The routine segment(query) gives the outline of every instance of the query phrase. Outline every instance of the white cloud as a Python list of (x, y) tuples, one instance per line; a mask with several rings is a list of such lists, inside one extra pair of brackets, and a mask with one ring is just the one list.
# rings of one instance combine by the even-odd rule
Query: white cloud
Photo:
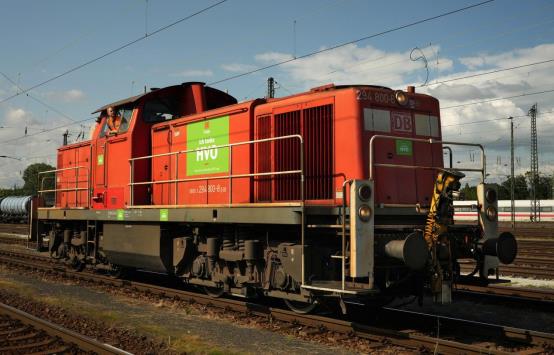
[(293, 59), (293, 56), (289, 54), (285, 53), (273, 52), (265, 52), (267, 53), (263, 53), (255, 55), (255, 60), (266, 64), (271, 64), (283, 62), (288, 60)]
[[(424, 62), (420, 60), (414, 61), (410, 60), (410, 51), (400, 52), (386, 52), (369, 45), (361, 48), (355, 44), (350, 44), (340, 48), (313, 56), (287, 63), (281, 66), (282, 70), (291, 77), (292, 81), (304, 89), (330, 82), (337, 84), (343, 84), (364, 83), (395, 87), (404, 83), (407, 76), (412, 75), (420, 76), (422, 81), (425, 79), (426, 73)], [(255, 60), (267, 65), (292, 59), (292, 55), (286, 53), (269, 52), (256, 55)], [(440, 64), (439, 68), (441, 72), (451, 70), (454, 62), (447, 58), (438, 57)], [(431, 58), (440, 50), (437, 45), (421, 49), (427, 58)], [(419, 53), (413, 54), (416, 58)], [(429, 68), (430, 72), (435, 68)]]
[(229, 64), (225, 64), (221, 65), (221, 68), (226, 71), (236, 73), (242, 72), (246, 72), (252, 70), (256, 68), (256, 66), (252, 65), (236, 63), (231, 63)]
[(45, 96), (52, 99), (59, 101), (68, 102), (73, 102), (83, 100), (86, 96), (84, 92), (78, 89), (69, 89), (71, 90), (61, 91), (51, 91), (46, 93)]
[[(509, 152), (510, 120), (498, 119), (513, 116), (524, 116), (516, 120), (516, 130), (522, 134), (517, 152), (522, 157), (520, 170), (528, 170), (529, 125), (518, 128), (521, 123), (527, 123), (529, 119), (525, 116), (530, 106), (535, 102), (539, 102), (539, 112), (554, 111), (551, 95), (522, 96), (509, 99), (495, 99), (544, 90), (553, 90), (551, 79), (554, 73), (554, 62), (460, 80), (453, 81), (443, 84), (417, 88), (418, 92), (427, 93), (438, 98), (442, 107), (465, 105), (460, 107), (442, 110), (443, 138), (449, 140), (471, 142), (484, 144), (489, 158), (487, 164), (489, 172), (501, 175)], [(344, 84), (370, 84), (387, 86), (393, 88), (403, 88), (408, 84), (419, 86), (425, 79), (426, 73), (423, 60), (410, 61), (410, 51), (401, 52), (385, 51), (370, 45), (363, 47), (353, 44), (280, 66), (281, 74), (272, 74), (287, 87), (295, 87), (299, 91), (327, 83)], [(483, 53), (456, 59), (462, 66), (462, 70), (456, 70), (454, 58), (447, 58), (443, 52), (437, 62), (436, 53), (441, 53), (439, 46), (424, 48), (423, 52), (428, 60), (432, 83), (461, 77), (481, 74), (497, 69), (503, 69), (548, 60), (554, 57), (554, 44), (547, 43), (533, 47), (516, 49), (499, 53)], [(544, 161), (554, 161), (554, 125), (554, 113), (548, 122), (548, 115), (538, 119), (539, 148)], [(256, 55), (253, 59), (263, 64), (270, 64), (291, 58), (290, 54), (269, 52)], [(484, 124), (467, 124), (468, 122), (490, 120)], [(495, 100), (479, 104), (465, 104), (485, 100)], [(496, 162), (497, 155), (500, 159), (502, 164)], [(466, 161), (469, 155), (465, 152)]]
[[(0, 126), (5, 127), (0, 129), (0, 155), (21, 158), (21, 161), (12, 159), (0, 158), (0, 188), (13, 187), (13, 185), (22, 186), (23, 182), (20, 173), (31, 163), (43, 162), (56, 166), (56, 149), (62, 144), (62, 136), (67, 128), (70, 133), (70, 142), (74, 141), (81, 128), (78, 124), (39, 134), (35, 134), (44, 130), (67, 124), (67, 120), (59, 116), (51, 116), (45, 121), (42, 114), (36, 114), (32, 111), (18, 107), (9, 107), (0, 112)], [(25, 127), (27, 127), (27, 136), (25, 136)]]
[(21, 123), (21, 121), (25, 119), (28, 115), (26, 111), (21, 108), (9, 108), (6, 114), (6, 123), (10, 124), (11, 123)]
[(428, 88), (428, 91), (432, 96), (439, 97), (443, 100), (460, 101), (483, 99), (494, 97), (494, 93), (489, 89), (484, 89), (474, 85), (466, 84), (453, 85), (451, 86), (444, 84), (442, 84), (437, 86)]
[(83, 99), (85, 96), (84, 92), (80, 91), (82, 90), (75, 89), (71, 89), (63, 93), (63, 96), (64, 100), (69, 101), (74, 101)]
[(517, 49), (495, 54), (482, 53), (476, 56), (461, 57), (459, 61), (470, 70), (474, 70), (481, 67), (494, 67), (503, 68), (526, 64), (532, 62), (537, 62), (554, 58), (554, 44), (542, 44), (534, 47)]
[(196, 69), (192, 69), (190, 70), (186, 70), (173, 74), (173, 76), (184, 77), (188, 78), (201, 77), (209, 77), (213, 76), (213, 72), (210, 70)]

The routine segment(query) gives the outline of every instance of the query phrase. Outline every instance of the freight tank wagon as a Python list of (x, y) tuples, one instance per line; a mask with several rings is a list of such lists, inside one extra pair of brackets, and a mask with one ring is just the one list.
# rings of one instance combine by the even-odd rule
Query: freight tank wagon
[[(197, 82), (167, 87), (109, 104), (95, 111), (99, 116), (92, 140), (59, 148), (57, 172), (54, 206), (40, 208), (38, 238), (48, 237), (51, 255), (79, 268), (87, 265), (117, 272), (138, 269), (167, 273), (199, 286), (215, 297), (226, 293), (254, 298), (261, 295), (282, 298), (295, 311), (308, 311), (324, 300), (363, 302), (409, 294), (421, 294), (424, 286), (429, 286), (438, 302), (449, 302), (451, 284), (459, 275), (458, 258), (476, 258), (481, 279), (495, 273), (499, 260), (510, 264), (516, 253), (515, 239), (509, 234), (498, 235), (495, 190), (484, 182), (479, 185), (479, 224), (453, 225), (453, 204), (464, 173), (443, 167), (443, 147), (438, 99), (415, 92), (413, 86), (404, 91), (369, 85), (335, 86), (331, 84), (283, 98), (251, 100), (239, 103), (227, 94)], [(117, 131), (110, 131), (105, 115), (108, 107), (117, 109), (122, 123)], [(484, 178), (484, 167), (475, 170)]]

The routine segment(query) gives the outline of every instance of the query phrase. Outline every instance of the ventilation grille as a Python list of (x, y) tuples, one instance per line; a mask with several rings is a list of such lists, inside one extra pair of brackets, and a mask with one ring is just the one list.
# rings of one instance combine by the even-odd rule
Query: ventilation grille
[[(304, 139), (305, 200), (333, 199), (333, 105), (329, 104), (301, 110), (292, 111), (271, 116), (259, 116), (256, 120), (256, 139), (300, 134)], [(301, 166), (300, 155), (300, 141), (293, 138), (261, 143), (257, 143), (256, 152), (256, 172), (283, 171), (299, 170)], [(288, 201), (301, 199), (300, 174), (287, 174), (270, 177), (256, 177), (255, 194), (256, 201)]]
[(333, 158), (332, 105), (326, 105), (307, 109), (303, 111), (304, 129), (305, 149), (306, 199), (310, 200), (315, 199), (331, 199), (333, 190)]
[[(274, 162), (275, 166), (275, 171), (288, 171), (301, 169), (300, 160), (300, 143), (298, 139), (284, 139), (275, 141), (275, 158)], [(277, 175), (275, 178), (275, 192), (274, 199), (278, 201), (295, 200), (300, 200), (300, 174), (291, 174), (289, 175)], [(299, 134), (301, 134), (301, 110), (274, 115), (275, 137)]]
[[(272, 144), (269, 140), (268, 142), (256, 143), (256, 153), (257, 157), (256, 162), (256, 172), (261, 173), (272, 172), (271, 150), (272, 148)], [(271, 201), (272, 195), (272, 180), (271, 176), (254, 177), (255, 185), (255, 195), (257, 201)], [(271, 138), (271, 118), (270, 114), (265, 116), (259, 116), (256, 121), (256, 125), (257, 139)]]

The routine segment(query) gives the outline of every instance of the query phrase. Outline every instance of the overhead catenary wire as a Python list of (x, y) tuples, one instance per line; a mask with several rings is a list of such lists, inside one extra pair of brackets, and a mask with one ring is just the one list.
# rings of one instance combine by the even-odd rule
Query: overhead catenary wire
[[(460, 123), (453, 124), (441, 125), (443, 127), (449, 127), (454, 126), (467, 125), (485, 123), (508, 119), (505, 117), (500, 117), (496, 118), (488, 119), (484, 120), (472, 121)], [(538, 112), (537, 116), (543, 115), (554, 112), (554, 110), (549, 111)], [(526, 115), (518, 115), (516, 116), (512, 116), (513, 119), (517, 119), (525, 117), (529, 117)]]
[[(350, 68), (362, 65), (370, 62), (381, 61), (389, 56), (389, 53), (381, 56), (360, 61), (348, 66), (344, 66), (342, 69)], [(364, 71), (371, 70), (379, 68), (391, 66), (397, 64), (407, 62), (404, 58), (403, 60), (400, 60), (379, 65), (368, 68), (363, 69)], [(531, 63), (524, 65), (515, 67), (509, 70), (521, 68), (528, 66), (547, 63), (547, 62), (554, 61), (554, 59), (541, 62)], [(450, 78), (448, 81), (460, 80), (474, 76), (480, 76), (494, 73), (493, 72), (480, 74), (465, 76), (450, 80)], [(432, 49), (434, 45), (441, 45), (441, 43), (430, 43), (420, 49)], [(327, 77), (335, 73), (340, 71), (338, 70), (333, 70), (322, 77)], [(483, 42), (482, 38), (478, 41), (471, 41), (469, 44), (473, 44), (476, 43)], [(443, 82), (435, 82), (426, 85), (426, 86), (437, 85)], [(500, 35), (505, 35), (508, 33), (514, 33), (517, 31), (513, 29), (506, 33)], [(467, 44), (461, 44), (453, 47), (463, 47), (469, 45)], [(544, 24), (545, 23), (539, 23), (541, 24), (534, 23), (533, 27)], [(508, 71), (505, 69), (501, 69), (497, 72)], [(491, 37), (496, 39), (499, 35)], [(550, 20), (547, 22), (553, 22), (554, 20)], [(418, 87), (423, 87), (423, 85), (419, 85)], [(530, 26), (526, 26), (523, 28), (527, 28)], [(390, 76), (385, 76), (386, 79)], [(462, 32), (466, 34), (466, 31)]]
[[(34, 59), (43, 57), (30, 63), (29, 63), (28, 67), (34, 68), (42, 64), (46, 63), (59, 54), (68, 49), (76, 45), (87, 37), (97, 32), (99, 28), (98, 24), (91, 24), (91, 29), (87, 30), (86, 32), (82, 32), (72, 39), (61, 46), (41, 56), (33, 56)], [(141, 3), (137, 2), (128, 6), (126, 6), (122, 9), (120, 11), (116, 10), (119, 17), (121, 14), (125, 14), (137, 7)]]
[(228, 1), (229, 0), (220, 0), (220, 1), (175, 21), (167, 25), (163, 26), (152, 32), (148, 33), (107, 52), (101, 55), (76, 66), (50, 78), (32, 86), (22, 91), (7, 97), (1, 100), (0, 104), (12, 99), (20, 95), (28, 92), (58, 79), (96, 62), (110, 55), (118, 52), (137, 43), (168, 29), (216, 7)]
[(222, 79), (210, 83), (207, 85), (215, 85), (249, 75), (272, 68), (276, 67), (295, 61), (307, 58), (326, 52), (332, 51), (345, 46), (363, 41), (381, 36), (431, 21), (481, 6), (494, 1), (495, 0), (488, 0), (478, 3), (430, 17), (412, 22), (407, 24), (392, 28), (353, 40), (345, 42), (326, 48), (311, 52), (284, 60), (275, 63), (238, 74)]
[(455, 108), (485, 103), (508, 99), (523, 97), (543, 94), (550, 93), (554, 92), (554, 88), (549, 90), (545, 90), (536, 92), (529, 93), (525, 93), (517, 95), (510, 96), (497, 98), (478, 101), (475, 101), (467, 103), (442, 107), (441, 110), (445, 110)]
[[(64, 117), (73, 122), (76, 122), (76, 120), (68, 115), (64, 113), (50, 105), (37, 98), (33, 96), (26, 92), (26, 96), (38, 103), (51, 110), (52, 111), (57, 113)], [(0, 75), (1, 75), (7, 80), (14, 85), (15, 85), (18, 90), (23, 91), (23, 90), (19, 84), (14, 81), (8, 76), (4, 73), (0, 71)]]
[(446, 83), (460, 80), (488, 75), (501, 72), (518, 69), (542, 64), (554, 62), (554, 59), (550, 59), (537, 62), (529, 63), (521, 65), (504, 68), (496, 69), (491, 71), (463, 76), (439, 81), (432, 83), (427, 83), (417, 87), (427, 87)]
[[(188, 16), (178, 20), (168, 25), (162, 27), (149, 34), (146, 34), (134, 40), (93, 59), (33, 86), (24, 91), (8, 97), (0, 101), (2, 103), (22, 94), (55, 80), (59, 78), (93, 63), (109, 55), (119, 51), (151, 36), (213, 8), (227, 1), (228, 0), (222, 0), (214, 4)], [(413, 22), (354, 40), (300, 56), (294, 59), (297, 60), (315, 55), (321, 53), (333, 50), (344, 46), (380, 36), (434, 20), (461, 12), (490, 3), (496, 0), (487, 0), (474, 4), (470, 5), (454, 10)], [(243, 73), (208, 84), (211, 85), (247, 75), (269, 68), (284, 64), (293, 60), (286, 60), (282, 62), (273, 64), (269, 66)], [(23, 136), (1, 142), (3, 144), (15, 141), (27, 137)], [(73, 124), (58, 126), (57, 127), (40, 133), (44, 133), (56, 129), (66, 127)], [(85, 119), (74, 123), (81, 123), (90, 119)]]
[(18, 141), (18, 140), (30, 137), (49, 132), (68, 127), (72, 125), (79, 124), (88, 121), (93, 120), (93, 118), (89, 118), (77, 121), (76, 121), (70, 124), (67, 124), (59, 125), (55, 127), (38, 132), (17, 137), (0, 142), (0, 145), (6, 144), (11, 142)]

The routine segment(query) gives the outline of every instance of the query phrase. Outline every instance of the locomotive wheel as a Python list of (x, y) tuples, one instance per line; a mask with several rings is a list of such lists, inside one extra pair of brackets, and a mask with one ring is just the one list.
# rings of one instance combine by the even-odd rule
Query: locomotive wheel
[(203, 286), (202, 288), (207, 295), (213, 298), (218, 298), (222, 296), (225, 292), (223, 288), (217, 287), (213, 287)]
[(73, 257), (75, 258), (72, 258), (70, 264), (73, 269), (77, 271), (82, 271), (85, 267), (85, 263), (77, 257)]
[(119, 278), (123, 278), (125, 274), (125, 270), (123, 267), (116, 265), (112, 265), (112, 267), (110, 271), (109, 270), (109, 274), (111, 277), (119, 279)]
[(77, 271), (82, 271), (85, 267), (84, 259), (84, 255), (81, 254), (82, 250), (79, 248), (71, 248), (68, 255), (70, 259), (69, 263), (72, 268)]
[(51, 250), (50, 251), (50, 257), (54, 259), (59, 259), (63, 258), (65, 254), (64, 245), (62, 244), (61, 243), (58, 247)]
[(312, 303), (306, 302), (294, 301), (286, 299), (284, 299), (284, 301), (288, 308), (292, 311), (299, 314), (308, 314), (314, 311), (317, 307), (319, 305), (317, 300)]

